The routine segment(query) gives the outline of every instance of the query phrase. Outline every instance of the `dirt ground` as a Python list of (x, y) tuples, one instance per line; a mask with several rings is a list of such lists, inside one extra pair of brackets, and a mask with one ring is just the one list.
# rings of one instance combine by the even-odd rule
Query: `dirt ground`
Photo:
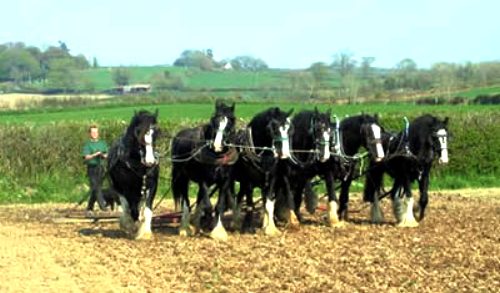
[(228, 242), (217, 242), (205, 236), (182, 238), (171, 228), (154, 229), (154, 239), (149, 241), (136, 241), (127, 239), (115, 223), (54, 223), (54, 219), (64, 217), (74, 209), (74, 205), (57, 204), (0, 206), (0, 292), (195, 292), (204, 291), (227, 292), (464, 292), (498, 292), (500, 285), (500, 189), (482, 189), (431, 193), (427, 217), (418, 228), (395, 228), (389, 200), (382, 201), (386, 222), (380, 226), (367, 223), (369, 209), (364, 207), (359, 196), (352, 196), (350, 220), (344, 228), (327, 228), (318, 216), (306, 216), (309, 221), (298, 229), (281, 228), (283, 235), (275, 238), (262, 235), (259, 231), (255, 234), (240, 234), (232, 231)]

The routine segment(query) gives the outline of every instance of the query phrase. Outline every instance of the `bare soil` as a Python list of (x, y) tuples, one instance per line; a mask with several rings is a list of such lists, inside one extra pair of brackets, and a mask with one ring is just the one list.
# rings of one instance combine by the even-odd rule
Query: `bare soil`
[(76, 208), (72, 205), (53, 204), (0, 206), (0, 292), (211, 292), (452, 292), (498, 292), (500, 285), (500, 189), (482, 189), (431, 193), (429, 211), (425, 220), (416, 228), (395, 228), (389, 200), (382, 201), (386, 222), (381, 225), (372, 225), (367, 221), (369, 211), (361, 202), (359, 196), (352, 196), (351, 210), (361, 212), (351, 214), (349, 223), (343, 228), (330, 228), (324, 225), (319, 215), (307, 216), (308, 221), (298, 229), (280, 228), (284, 233), (279, 237), (266, 237), (260, 232), (253, 234), (242, 234), (232, 231), (227, 242), (217, 242), (203, 235), (187, 238), (176, 235), (176, 228), (156, 228), (151, 241), (135, 241), (126, 238), (115, 223), (55, 223), (54, 219), (64, 217)]

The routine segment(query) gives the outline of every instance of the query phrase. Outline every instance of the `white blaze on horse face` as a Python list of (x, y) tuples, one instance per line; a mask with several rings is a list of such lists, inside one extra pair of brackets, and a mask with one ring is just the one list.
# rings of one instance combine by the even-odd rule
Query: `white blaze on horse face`
[(228, 123), (228, 121), (227, 117), (224, 117), (219, 123), (219, 127), (218, 127), (214, 143), (214, 148), (216, 152), (219, 152), (223, 150), (222, 146), (223, 134), (226, 127)]
[(145, 157), (145, 164), (148, 165), (152, 165), (155, 163), (155, 159), (153, 149), (153, 135), (154, 131), (153, 129), (149, 129), (145, 134), (144, 136), (145, 148), (146, 152)]
[(330, 157), (330, 129), (327, 129), (329, 130), (323, 132), (324, 151), (324, 153), (320, 161), (323, 162), (327, 161)]
[(449, 162), (447, 144), (447, 132), (445, 129), (441, 129), (436, 132), (440, 143), (441, 152), (439, 160), (440, 165), (441, 164), (445, 164)]
[(378, 162), (381, 161), (384, 157), (384, 151), (381, 142), (381, 127), (376, 124), (371, 124), (371, 128), (374, 136), (374, 139), (377, 141), (375, 147), (376, 145), (376, 159), (374, 159)]
[(288, 131), (290, 127), (289, 119), (287, 119), (287, 122), (284, 127), (280, 126), (279, 129), (281, 137), (282, 145), (281, 159), (286, 159), (290, 157), (291, 157), (290, 152), (289, 138)]

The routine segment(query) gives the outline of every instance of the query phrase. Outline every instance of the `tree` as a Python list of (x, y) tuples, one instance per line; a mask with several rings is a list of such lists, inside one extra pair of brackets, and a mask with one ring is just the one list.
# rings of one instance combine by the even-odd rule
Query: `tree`
[(231, 64), (232, 68), (236, 70), (251, 71), (260, 71), (264, 70), (268, 68), (268, 65), (261, 59), (256, 58), (249, 56), (238, 56), (231, 60)]
[(441, 93), (445, 95), (449, 98), (451, 97), (451, 91), (457, 84), (457, 65), (452, 63), (440, 62), (442, 63), (437, 63), (432, 65), (432, 71), (434, 76), (434, 80), (437, 81), (437, 85), (440, 90), (441, 88)]
[(353, 72), (354, 69), (356, 65), (356, 61), (352, 58), (352, 53), (342, 52), (340, 53), (339, 53), (334, 56), (334, 60), (332, 64), (332, 69), (338, 71), (341, 76), (342, 77), (343, 77)]
[(193, 67), (208, 71), (213, 69), (215, 65), (213, 59), (203, 52), (199, 50), (185, 50), (178, 59), (175, 59), (174, 66), (185, 67)]
[(371, 69), (371, 64), (375, 61), (375, 57), (362, 57), (361, 68), (362, 75), (365, 79), (369, 77), (371, 75), (372, 67)]
[(396, 66), (396, 74), (397, 86), (400, 88), (410, 88), (415, 89), (415, 82), (417, 71), (417, 66), (416, 62), (409, 58), (405, 58), (399, 62)]
[(118, 67), (120, 68), (114, 68), (112, 72), (112, 78), (115, 84), (119, 86), (121, 86), (128, 85), (130, 81), (131, 77), (131, 73), (129, 69), (122, 67)]
[(31, 55), (28, 51), (23, 48), (16, 47), (12, 47), (5, 50), (0, 53), (0, 80), (8, 81), (6, 80), (14, 81), (17, 83), (25, 82), (29, 82), (33, 79), (39, 78), (41, 73), (39, 63), (37, 59)]
[(80, 70), (78, 70), (78, 66), (75, 64), (75, 60), (70, 58), (60, 58), (51, 61), (51, 66), (47, 76), (49, 83), (49, 87), (53, 89), (61, 90), (65, 92), (69, 92), (77, 90), (82, 90), (85, 86)]
[(98, 61), (96, 57), (93, 57), (92, 67), (94, 68), (98, 68), (99, 66)]
[(180, 76), (174, 75), (169, 72), (169, 71), (166, 70), (162, 73), (158, 73), (153, 76), (151, 80), (154, 89), (159, 91), (168, 90), (180, 90), (184, 88), (185, 87), (185, 83), (182, 77)]

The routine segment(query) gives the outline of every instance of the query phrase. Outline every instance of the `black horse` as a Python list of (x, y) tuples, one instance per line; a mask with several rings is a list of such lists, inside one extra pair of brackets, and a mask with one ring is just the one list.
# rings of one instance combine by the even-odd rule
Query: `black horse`
[[(335, 194), (334, 183), (334, 169), (331, 168), (330, 159), (331, 122), (330, 120), (331, 112), (320, 113), (316, 107), (314, 111), (308, 110), (302, 111), (293, 117), (292, 122), (293, 131), (292, 140), (292, 158), (289, 162), (289, 180), (293, 194), (293, 196), (286, 196), (289, 194), (283, 194), (284, 200), (278, 202), (283, 205), (286, 201), (286, 206), (295, 213), (289, 215), (289, 220), (292, 225), (302, 221), (302, 217), (300, 212), (300, 208), (304, 191), (306, 185), (314, 176), (319, 175), (325, 180), (329, 202), (333, 201), (337, 201)], [(327, 220), (330, 225), (335, 220), (330, 217)], [(336, 220), (337, 208), (334, 212)], [(279, 205), (277, 209), (283, 209)]]
[(230, 179), (231, 167), (236, 161), (238, 156), (236, 149), (227, 146), (235, 133), (235, 118), (234, 114), (235, 104), (229, 106), (218, 100), (215, 106), (215, 112), (208, 123), (199, 127), (181, 130), (174, 138), (172, 142), (172, 186), (176, 209), (182, 208), (183, 213), (180, 230), (180, 235), (189, 235), (193, 233), (189, 225), (190, 205), (188, 193), (190, 180), (195, 182), (199, 185), (194, 222), (196, 228), (200, 228), (202, 216), (206, 225), (210, 226), (212, 209), (208, 192), (209, 187), (215, 185), (219, 190), (219, 194), (215, 214), (217, 223), (209, 235), (214, 239), (227, 240), (227, 233), (222, 224), (222, 217), (226, 207), (226, 202), (231, 196)]
[(108, 171), (112, 190), (119, 194), (120, 202), (123, 211), (120, 220), (120, 227), (130, 236), (136, 239), (142, 238), (147, 239), (151, 238), (151, 220), (153, 215), (152, 206), (156, 194), (159, 174), (159, 168), (158, 159), (154, 151), (155, 143), (159, 133), (159, 129), (157, 123), (158, 111), (153, 114), (147, 111), (140, 111), (134, 115), (124, 135), (112, 145), (109, 151), (108, 158)]
[[(419, 226), (413, 215), (413, 199), (411, 189), (411, 182), (418, 181), (420, 194), (419, 205), (420, 211), (418, 220), (423, 220), (428, 200), (429, 176), (432, 165), (437, 153), (439, 154), (439, 163), (444, 164), (448, 163), (448, 149), (447, 145), (448, 135), (448, 118), (441, 120), (436, 117), (426, 114), (415, 119), (403, 131), (396, 135), (384, 135), (384, 146), (387, 151), (387, 156), (383, 163), (369, 169), (366, 178), (364, 200), (372, 203), (372, 221), (379, 224), (382, 220), (377, 194), (382, 186), (384, 172), (390, 175), (394, 180), (393, 186), (390, 192), (393, 203), (394, 214), (400, 227), (414, 227)], [(403, 196), (403, 204), (400, 202)]]
[(240, 146), (239, 150), (240, 154), (239, 158), (233, 169), (233, 180), (240, 182), (240, 189), (237, 196), (234, 219), (236, 227), (240, 225), (239, 221), (242, 199), (246, 196), (247, 208), (247, 219), (252, 217), (254, 206), (252, 194), (255, 187), (259, 187), (262, 191), (262, 197), (265, 203), (265, 209), (263, 225), (265, 235), (277, 235), (281, 232), (276, 228), (274, 218), (274, 208), (276, 197), (276, 186), (282, 186), (288, 183), (286, 176), (286, 166), (283, 162), (290, 158), (290, 142), (289, 138), (291, 130), (291, 125), (289, 117), (294, 109), (286, 112), (277, 107), (272, 107), (258, 114), (251, 120), (246, 129), (238, 132), (236, 142)]
[[(380, 126), (377, 114), (373, 116), (365, 114), (349, 117), (342, 120), (339, 125), (338, 130), (334, 131), (336, 137), (340, 139), (334, 139), (335, 144), (332, 151), (339, 156), (343, 164), (342, 169), (346, 171), (338, 178), (341, 182), (340, 203), (338, 213), (340, 220), (348, 220), (348, 212), (349, 192), (352, 182), (357, 176), (355, 170), (359, 162), (362, 158), (358, 156), (360, 148), (363, 147), (367, 150), (370, 161), (378, 164), (384, 157), (384, 152), (381, 139), (383, 128)], [(337, 168), (341, 168), (338, 164), (339, 160), (334, 160), (335, 164)], [(337, 121), (333, 126), (337, 129)], [(329, 209), (334, 210), (335, 206)]]

